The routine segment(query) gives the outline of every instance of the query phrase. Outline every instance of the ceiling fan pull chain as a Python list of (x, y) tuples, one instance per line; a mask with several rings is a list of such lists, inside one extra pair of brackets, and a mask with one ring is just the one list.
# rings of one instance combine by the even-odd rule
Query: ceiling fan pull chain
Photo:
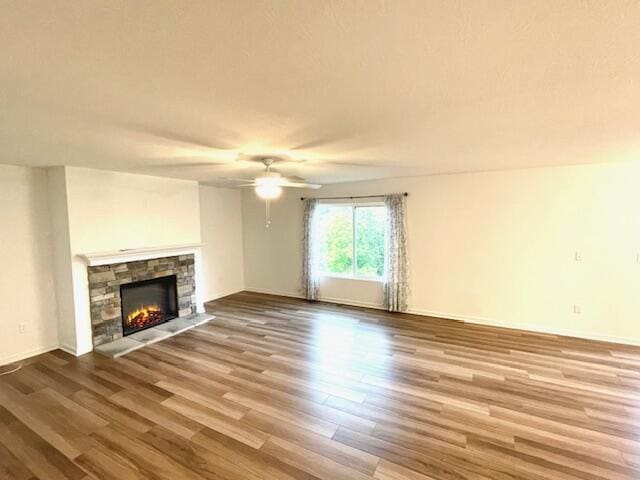
[(268, 229), (271, 223), (270, 214), (270, 201), (267, 199), (265, 202), (265, 210), (266, 208), (265, 215), (266, 219), (265, 220), (265, 227)]

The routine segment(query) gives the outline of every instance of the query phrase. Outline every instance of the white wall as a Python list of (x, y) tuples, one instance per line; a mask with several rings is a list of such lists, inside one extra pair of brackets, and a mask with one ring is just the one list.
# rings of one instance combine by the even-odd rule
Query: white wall
[(201, 239), (204, 244), (202, 248), (203, 279), (198, 288), (202, 290), (205, 301), (211, 300), (237, 292), (244, 289), (242, 218), (241, 191), (236, 189), (217, 188), (208, 186), (199, 186)]
[[(409, 306), (413, 312), (521, 328), (640, 343), (640, 303), (636, 300), (640, 282), (640, 163), (621, 163), (392, 179), (327, 186), (312, 194), (323, 196), (408, 192), (408, 222), (412, 293)], [(270, 229), (264, 229), (264, 205), (248, 190), (243, 196), (245, 281), (247, 289), (298, 295), (301, 263), (301, 191), (289, 192), (272, 206), (273, 222)], [(381, 293), (380, 284), (326, 279), (321, 288), (323, 297), (358, 304), (380, 305)], [(575, 303), (581, 307), (582, 314), (573, 314)], [(574, 261), (576, 250), (582, 255), (583, 261)]]
[(137, 248), (200, 242), (199, 193), (197, 182), (157, 177), (71, 167), (66, 167), (68, 203), (72, 250), (74, 254), (115, 250), (125, 248)]
[[(0, 365), (55, 348), (58, 342), (57, 321), (57, 309), (54, 291), (53, 267), (50, 254), (51, 244), (47, 195), (47, 175), (44, 169), (0, 165), (0, 266), (0, 330)], [(24, 333), (19, 332), (22, 324), (24, 328)]]
[(265, 206), (262, 200), (257, 199), (252, 189), (244, 189), (242, 200), (244, 267), (245, 288), (256, 290), (262, 290), (272, 293), (288, 295), (297, 293), (300, 287), (302, 252), (302, 206), (299, 198), (302, 191), (285, 190), (282, 197), (272, 203), (271, 216), (272, 224), (271, 228), (265, 228)]
[(52, 235), (51, 255), (54, 268), (55, 289), (57, 308), (58, 340), (60, 347), (69, 352), (76, 352), (76, 313), (74, 299), (72, 257), (70, 241), (69, 218), (68, 212), (66, 170), (64, 166), (47, 168), (47, 178), (50, 224)]

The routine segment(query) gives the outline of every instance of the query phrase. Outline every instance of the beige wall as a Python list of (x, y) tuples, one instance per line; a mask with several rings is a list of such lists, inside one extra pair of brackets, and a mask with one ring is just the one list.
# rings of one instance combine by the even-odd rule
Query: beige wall
[(57, 311), (54, 290), (53, 266), (50, 253), (51, 244), (47, 195), (47, 175), (44, 169), (0, 165), (0, 223), (2, 227), (0, 235), (0, 327), (0, 365), (57, 347), (58, 335), (56, 319)]
[(244, 288), (242, 237), (242, 227), (241, 190), (218, 188), (207, 186), (200, 186), (199, 190), (200, 206), (200, 219), (201, 237), (204, 244), (202, 248), (203, 279), (202, 284), (197, 287), (202, 290), (205, 302), (240, 291)]
[[(640, 343), (640, 302), (636, 301), (640, 275), (640, 163), (626, 163), (533, 169), (392, 179), (327, 186), (316, 193), (321, 196), (372, 194), (407, 191), (411, 287), (410, 307), (413, 312), (513, 327)], [(248, 289), (296, 295), (299, 288), (301, 253), (301, 191), (289, 192), (272, 206), (273, 222), (270, 229), (264, 229), (264, 208), (250, 190), (243, 194), (245, 281)], [(327, 279), (322, 284), (322, 297), (367, 305), (380, 305), (381, 293), (380, 284)], [(574, 305), (579, 305), (581, 314), (574, 313)], [(581, 261), (574, 260), (577, 251), (582, 257)]]

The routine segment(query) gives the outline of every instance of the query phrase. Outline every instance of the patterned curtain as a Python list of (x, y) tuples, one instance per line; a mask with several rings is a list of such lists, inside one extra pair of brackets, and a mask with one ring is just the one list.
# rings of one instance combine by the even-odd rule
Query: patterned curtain
[(319, 203), (317, 199), (309, 198), (304, 200), (304, 210), (303, 219), (304, 223), (303, 252), (302, 294), (309, 300), (319, 300), (319, 283), (318, 264), (316, 242), (316, 236), (317, 223), (315, 214)]
[(401, 312), (407, 310), (408, 286), (408, 270), (406, 224), (406, 196), (402, 194), (393, 194), (384, 196), (384, 202), (387, 209), (387, 219), (385, 233), (385, 270), (384, 293), (384, 308), (392, 312)]

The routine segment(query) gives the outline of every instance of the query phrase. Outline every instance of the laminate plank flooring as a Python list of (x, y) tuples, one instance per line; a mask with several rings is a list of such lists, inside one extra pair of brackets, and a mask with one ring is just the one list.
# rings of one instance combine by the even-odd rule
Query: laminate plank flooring
[(213, 322), (114, 360), (90, 353), (78, 359), (58, 350), (26, 360), (20, 371), (0, 377), (0, 480), (68, 479), (307, 480), (371, 479), (386, 480), (621, 480), (640, 479), (640, 348), (431, 318), (243, 292), (207, 304), (207, 310), (217, 316)]

